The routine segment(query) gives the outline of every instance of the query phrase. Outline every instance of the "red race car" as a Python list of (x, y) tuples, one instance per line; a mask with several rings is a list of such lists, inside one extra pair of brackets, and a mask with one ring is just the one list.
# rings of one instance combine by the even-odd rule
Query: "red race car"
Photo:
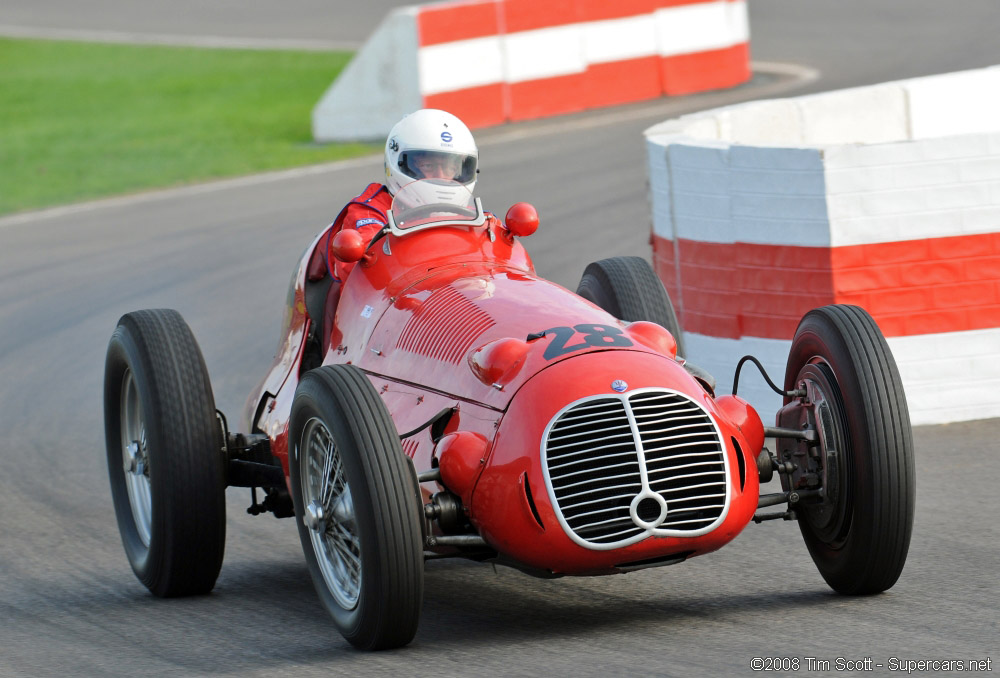
[[(627, 256), (590, 263), (575, 294), (537, 276), (520, 240), (539, 226), (534, 208), (520, 202), (500, 222), (468, 193), (456, 201), (456, 187), (427, 179), (398, 191), (385, 228), (368, 244), (354, 230), (337, 234), (332, 245), (337, 259), (356, 265), (338, 290), (322, 272), (326, 233), (305, 251), (291, 284), (280, 346), (271, 369), (248, 399), (244, 433), (233, 433), (216, 407), (199, 345), (178, 313), (163, 309), (123, 315), (108, 345), (105, 382), (105, 424), (111, 488), (125, 551), (138, 578), (158, 597), (207, 593), (216, 581), (224, 555), (226, 486), (252, 487), (250, 512), (295, 518), (312, 579), (337, 628), (352, 645), (370, 649), (404, 646), (415, 634), (421, 606), (425, 558), (456, 557), (506, 564), (540, 576), (609, 574), (677, 563), (719, 549), (753, 520), (796, 519), (814, 561), (831, 587), (844, 594), (875, 593), (894, 585), (907, 554), (914, 507), (912, 437), (903, 389), (892, 355), (871, 316), (855, 306), (827, 306), (806, 313), (796, 332), (787, 365), (776, 426), (764, 426), (756, 411), (738, 395), (716, 395), (711, 376), (683, 361), (677, 320), (663, 286), (645, 261)], [(759, 486), (778, 472), (783, 491), (761, 495)], [(776, 439), (776, 453), (764, 448), (765, 437)]]

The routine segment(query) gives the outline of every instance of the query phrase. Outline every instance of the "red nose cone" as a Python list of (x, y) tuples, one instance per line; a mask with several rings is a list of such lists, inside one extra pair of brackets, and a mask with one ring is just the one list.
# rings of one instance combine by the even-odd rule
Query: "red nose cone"
[(365, 243), (360, 233), (354, 230), (342, 230), (334, 236), (332, 248), (335, 258), (342, 262), (349, 263), (357, 262), (364, 256), (365, 248)]
[(521, 237), (532, 235), (537, 230), (539, 223), (539, 218), (536, 210), (531, 204), (522, 202), (517, 203), (510, 207), (505, 217), (505, 224), (507, 229), (514, 235)]

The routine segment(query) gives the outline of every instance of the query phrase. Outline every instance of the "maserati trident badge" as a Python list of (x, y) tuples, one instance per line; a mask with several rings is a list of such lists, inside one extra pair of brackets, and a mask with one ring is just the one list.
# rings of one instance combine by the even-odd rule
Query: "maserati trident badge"
[(624, 380), (619, 379), (612, 382), (611, 387), (615, 392), (621, 393), (627, 390), (628, 386)]

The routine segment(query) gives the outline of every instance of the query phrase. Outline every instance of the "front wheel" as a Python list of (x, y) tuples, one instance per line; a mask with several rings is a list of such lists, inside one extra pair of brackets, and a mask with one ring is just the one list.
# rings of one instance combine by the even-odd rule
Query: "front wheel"
[[(800, 528), (809, 551), (822, 576), (833, 589), (844, 594), (872, 594), (892, 588), (903, 568), (911, 536), (915, 498), (915, 477), (912, 436), (907, 405), (897, 366), (883, 335), (869, 314), (857, 306), (833, 305), (812, 310), (804, 316), (794, 336), (785, 374), (785, 390), (804, 389), (809, 421), (818, 430), (818, 451), (802, 449), (797, 456), (802, 464), (811, 455), (819, 459), (818, 475), (823, 478), (823, 501), (796, 506)], [(803, 408), (787, 398), (781, 426), (803, 422)]]
[(657, 323), (669, 331), (676, 341), (678, 355), (685, 355), (682, 332), (668, 293), (648, 262), (641, 258), (632, 256), (606, 258), (592, 263), (586, 267), (577, 289), (577, 294), (598, 306), (620, 320), (627, 321), (645, 321)]
[(220, 430), (207, 370), (199, 348), (187, 324), (175, 310), (136, 311), (122, 317), (109, 343), (105, 369), (104, 402), (107, 461), (114, 507), (126, 554), (137, 577), (155, 596), (170, 597), (207, 593), (213, 588), (223, 561), (225, 537), (225, 471)]
[(407, 645), (415, 635), (422, 600), (423, 582), (423, 553), (420, 492), (410, 463), (403, 453), (395, 427), (381, 399), (363, 372), (352, 365), (323, 366), (307, 373), (300, 382), (293, 401), (289, 432), (291, 481), (296, 520), (309, 571), (320, 598), (341, 634), (352, 644), (363, 649), (385, 649)]

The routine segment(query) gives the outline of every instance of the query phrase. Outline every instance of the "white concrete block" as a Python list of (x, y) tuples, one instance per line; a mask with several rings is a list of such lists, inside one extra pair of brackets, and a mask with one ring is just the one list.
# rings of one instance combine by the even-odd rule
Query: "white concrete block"
[(829, 223), (824, 219), (814, 220), (776, 216), (768, 217), (733, 216), (732, 225), (736, 241), (753, 244), (802, 246), (807, 247), (830, 247)]
[(1000, 186), (994, 192), (995, 197), (990, 205), (964, 209), (960, 213), (961, 225), (961, 233), (970, 235), (974, 234), (993, 233), (1000, 231)]
[[(971, 403), (965, 403), (952, 407), (936, 407), (928, 411), (915, 410), (911, 409), (911, 422), (913, 426), (932, 425), (993, 418), (1000, 417), (1000, 403), (987, 401), (983, 402), (976, 401)], [(984, 391), (988, 393), (990, 389), (986, 387)]]
[(504, 77), (506, 82), (513, 83), (584, 72), (587, 65), (584, 53), (582, 24), (570, 24), (566, 25), (507, 34), (503, 39)]
[(682, 142), (669, 145), (667, 153), (667, 160), (672, 172), (677, 172), (695, 169), (729, 171), (729, 145), (723, 142), (707, 141), (696, 145)]
[(728, 222), (731, 216), (731, 197), (703, 193), (683, 192), (674, 191), (673, 196), (673, 209), (675, 218), (679, 224), (683, 219), (692, 218), (708, 218)]
[(904, 225), (903, 220), (896, 216), (887, 216), (873, 217), (861, 216), (861, 217), (831, 219), (830, 232), (831, 246), (837, 247), (888, 242), (910, 239), (913, 235), (908, 233)]
[(733, 144), (729, 150), (729, 161), (731, 167), (749, 170), (757, 169), (766, 170), (779, 170), (820, 172), (824, 170), (823, 156), (819, 149), (809, 148), (780, 148)]
[(911, 424), (917, 426), (989, 418), (1000, 416), (1000, 380), (971, 383), (943, 384), (928, 385), (911, 387), (904, 384), (910, 412)]
[[(683, 135), (685, 126), (685, 116), (667, 120), (651, 126), (645, 129), (643, 133), (646, 138), (651, 142), (666, 145), (676, 136)], [(664, 137), (670, 138), (668, 140), (661, 139)]]
[(960, 181), (967, 182), (996, 181), (1000, 180), (1000, 152), (993, 155), (961, 160), (958, 164), (959, 169), (958, 173)]
[(647, 139), (646, 147), (647, 165), (647, 172), (652, 186), (669, 187), (669, 174), (666, 147)]
[(898, 362), (913, 362), (939, 359), (942, 355), (1000, 360), (1000, 328), (989, 328), (978, 330), (897, 337), (891, 337), (886, 340)]
[(726, 169), (705, 169), (688, 167), (681, 170), (675, 169), (671, 174), (670, 180), (673, 191), (678, 192), (714, 195), (728, 198), (731, 191), (730, 182), (731, 173)]
[(429, 95), (448, 92), (500, 82), (503, 80), (503, 55), (499, 35), (421, 47), (418, 51), (418, 69), (422, 94)]
[(727, 119), (727, 138), (742, 144), (758, 147), (767, 146), (795, 146), (803, 143), (801, 112), (799, 106), (792, 100), (768, 100), (745, 105), (729, 112)]
[(816, 171), (810, 171), (746, 169), (734, 169), (730, 174), (729, 184), (734, 193), (746, 194), (755, 193), (788, 196), (825, 196), (827, 189), (824, 173), (820, 170)]
[(312, 111), (312, 127), (314, 139), (318, 141), (339, 141), (361, 139), (384, 139), (394, 124), (407, 114), (422, 107), (423, 99), (419, 87), (417, 48), (416, 7), (403, 7), (391, 11), (340, 75), (323, 95)]
[(896, 170), (902, 165), (855, 166), (832, 169), (828, 169), (825, 176), (826, 191), (830, 194), (845, 194), (894, 189), (898, 187)]
[(652, 13), (611, 20), (597, 21), (581, 24), (585, 60), (590, 64), (603, 63), (650, 56), (657, 53), (656, 25)]
[(865, 217), (869, 214), (864, 207), (861, 193), (847, 193), (843, 194), (833, 194), (827, 195), (826, 201), (828, 218), (831, 222)]
[[(961, 166), (959, 160), (943, 160), (941, 161), (898, 164), (891, 169), (895, 178), (895, 186), (899, 188), (910, 187), (926, 187), (933, 190), (938, 186), (950, 184), (958, 184), (961, 180)], [(878, 190), (879, 186), (873, 186), (871, 190)], [(884, 188), (891, 188), (889, 185)]]
[(719, 1), (713, 2), (703, 2), (659, 9), (654, 12), (659, 54), (665, 57), (724, 48), (747, 42), (749, 38), (746, 3), (740, 0), (732, 2)]
[(761, 193), (737, 193), (732, 195), (731, 203), (733, 217), (766, 217), (774, 215), (779, 215), (786, 219), (819, 221), (827, 218), (827, 204), (825, 198), (821, 195), (773, 195)]
[[(956, 136), (923, 139), (915, 144), (919, 149), (924, 159), (929, 160), (965, 159), (990, 155), (990, 135), (984, 134), (969, 134)], [(1000, 126), (999, 119), (996, 126)]]
[(923, 162), (925, 158), (921, 143), (903, 142), (868, 144), (847, 144), (823, 147), (824, 163), (828, 170), (835, 169), (858, 167), (870, 167), (892, 165), (906, 163)]
[(1000, 354), (976, 356), (953, 356), (947, 353), (939, 353), (937, 357), (918, 361), (897, 363), (901, 374), (905, 376), (906, 382), (914, 385), (941, 384), (944, 376), (950, 381), (957, 383), (971, 383), (984, 380), (1000, 380)]
[(986, 206), (990, 204), (990, 183), (955, 183), (933, 187), (925, 191), (928, 205), (931, 209), (946, 210), (956, 210), (981, 206)]
[(904, 86), (909, 96), (911, 128), (913, 139), (996, 131), (1000, 115), (1000, 68), (994, 67), (927, 77), (906, 81)]
[(924, 212), (931, 208), (932, 197), (927, 190), (913, 189), (897, 189), (889, 191), (883, 191), (860, 194), (862, 208), (864, 215), (871, 216)]
[(674, 214), (674, 227), (677, 239), (687, 239), (701, 242), (720, 243), (729, 244), (735, 242), (731, 220), (727, 218), (713, 218), (690, 214)]
[(889, 84), (845, 90), (796, 99), (801, 112), (803, 129), (802, 142), (811, 145), (846, 144), (877, 144), (904, 140), (908, 138), (908, 125), (905, 92), (901, 86)]

